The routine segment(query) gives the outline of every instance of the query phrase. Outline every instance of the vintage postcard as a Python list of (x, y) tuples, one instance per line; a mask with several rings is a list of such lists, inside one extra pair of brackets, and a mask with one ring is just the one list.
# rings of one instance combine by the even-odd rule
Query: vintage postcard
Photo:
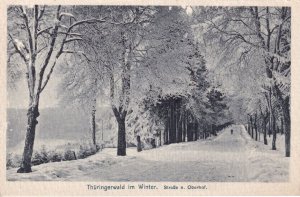
[(0, 196), (29, 195), (35, 196), (46, 195), (119, 195), (153, 195), (300, 195), (300, 165), (299, 98), (300, 2), (296, 0), (278, 0), (252, 1), (248, 0), (188, 1), (104, 1), (88, 0), (84, 1), (34, 0), (22, 1), (3, 0), (1, 4), (1, 68), (0, 120), (1, 136), (1, 168)]

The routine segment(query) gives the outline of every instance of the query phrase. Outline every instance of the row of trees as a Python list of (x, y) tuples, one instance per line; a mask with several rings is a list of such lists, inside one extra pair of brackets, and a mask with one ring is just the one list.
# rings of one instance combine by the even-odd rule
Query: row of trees
[[(230, 77), (241, 82), (228, 84), (234, 88), (226, 88), (232, 93), (232, 98), (235, 103), (231, 102), (231, 109), (232, 113), (242, 116), (234, 118), (248, 125), (248, 130), (253, 137), (257, 140), (257, 131), (264, 133), (264, 143), (267, 144), (266, 135), (272, 133), (273, 137), (272, 144), (272, 149), (276, 150), (276, 134), (278, 130), (285, 133), (285, 156), (290, 157), (290, 137), (291, 133), (290, 122), (290, 87), (291, 65), (290, 53), (291, 27), (291, 9), (287, 7), (225, 7), (203, 8), (202, 7), (193, 9), (200, 26), (206, 33), (205, 37), (210, 39), (205, 40), (204, 45), (211, 50), (218, 51), (221, 55), (218, 62), (223, 66), (214, 68), (216, 73), (228, 73)], [(223, 74), (221, 80), (224, 84), (228, 78)]]
[[(109, 13), (114, 16), (120, 14), (118, 18), (100, 27), (96, 24), (89, 28), (85, 27), (84, 40), (89, 46), (78, 46), (88, 54), (94, 54), (84, 62), (100, 78), (102, 85), (106, 83), (109, 88), (102, 90), (102, 96), (107, 95), (118, 124), (118, 155), (126, 155), (126, 139), (131, 138), (134, 144), (136, 135), (142, 136), (145, 142), (156, 135), (161, 139), (159, 144), (167, 144), (184, 140), (179, 138), (179, 132), (183, 134), (181, 130), (187, 135), (188, 140), (197, 140), (200, 129), (197, 125), (211, 129), (219, 124), (218, 117), (224, 118), (223, 112), (226, 108), (225, 102), (221, 92), (211, 88), (207, 75), (207, 71), (204, 58), (201, 54), (198, 44), (194, 39), (190, 18), (182, 7), (115, 7), (111, 8), (101, 7), (99, 13)], [(63, 86), (63, 90), (69, 95), (67, 86)], [(70, 91), (78, 92), (77, 88), (69, 88)], [(181, 104), (176, 103), (177, 98), (182, 100)], [(163, 128), (158, 129), (158, 121)], [(114, 28), (114, 35), (109, 31)], [(159, 134), (157, 130), (165, 130)], [(157, 112), (158, 108), (164, 112)], [(71, 84), (67, 78), (67, 84)]]
[[(218, 85), (220, 81), (226, 83), (226, 75), (222, 74), (217, 79), (218, 73), (223, 73), (223, 68), (237, 69), (239, 64), (247, 65), (248, 71), (255, 72), (258, 67), (262, 67), (266, 74), (256, 73), (254, 82), (249, 86), (251, 94), (258, 92), (251, 89), (258, 84), (268, 90), (267, 110), (269, 114), (270, 125), (274, 125), (278, 115), (282, 117), (286, 139), (286, 155), (289, 156), (290, 128), (289, 106), (290, 48), (290, 8), (268, 8), (246, 7), (240, 8), (192, 7), (193, 12), (188, 14), (184, 7), (143, 6), (43, 6), (34, 5), (33, 7), (19, 6), (8, 7), (8, 69), (10, 76), (16, 78), (21, 71), (25, 72), (29, 93), (28, 122), (22, 164), (18, 172), (31, 172), (31, 161), (41, 95), (52, 76), (57, 65), (63, 79), (60, 85), (59, 95), (65, 103), (75, 103), (85, 107), (91, 118), (92, 143), (96, 144), (95, 128), (96, 110), (99, 99), (108, 101), (118, 124), (118, 142), (117, 155), (126, 156), (126, 139), (138, 135), (142, 136), (157, 135), (158, 130), (162, 144), (198, 139), (200, 129), (204, 134), (209, 130), (213, 135), (218, 127), (232, 121), (231, 114), (245, 113), (243, 123), (247, 120), (247, 113), (251, 117), (266, 106), (259, 107), (250, 103), (263, 103), (263, 91), (256, 95), (249, 95), (249, 91), (242, 90), (243, 83), (247, 84), (250, 74), (236, 69), (238, 77), (249, 76), (236, 85), (230, 96), (225, 97), (223, 92), (231, 92), (226, 85)], [(211, 59), (219, 59), (218, 64), (224, 66), (207, 69), (205, 59), (211, 64)], [(232, 63), (238, 55), (240, 64)]]
[[(219, 91), (214, 89), (208, 92), (200, 92), (203, 94), (207, 94), (207, 101), (202, 103), (206, 107), (201, 109), (197, 108), (197, 103), (191, 103), (189, 96), (183, 97), (175, 97), (171, 95), (159, 100), (157, 103), (145, 103), (142, 114), (148, 113), (148, 116), (144, 117), (149, 121), (143, 123), (142, 119), (140, 115), (131, 117), (129, 120), (129, 130), (132, 131), (131, 135), (136, 136), (141, 136), (146, 141), (151, 142), (151, 138), (156, 141), (156, 146), (159, 146), (167, 144), (184, 142), (189, 141), (195, 141), (199, 139), (205, 139), (212, 135), (216, 136), (218, 131), (222, 129), (230, 123), (227, 117), (224, 117), (223, 110), (226, 110), (227, 106), (223, 105), (224, 99)], [(216, 105), (213, 105), (217, 102), (222, 103), (221, 109), (216, 110)]]
[[(128, 119), (130, 134), (142, 136), (146, 142), (148, 138), (157, 139), (158, 145), (198, 140), (200, 138), (205, 138), (211, 135), (216, 135), (218, 127), (230, 121), (226, 99), (223, 93), (213, 86), (208, 77), (208, 72), (204, 58), (201, 54), (199, 47), (199, 43), (192, 41), (192, 38), (185, 41), (180, 41), (180, 45), (176, 48), (172, 48), (172, 54), (176, 53), (176, 58), (172, 59), (167, 56), (163, 56), (163, 58), (172, 60), (163, 66), (166, 68), (170, 67), (174, 70), (174, 60), (183, 64), (178, 68), (183, 68), (187, 73), (186, 78), (187, 82), (183, 83), (175, 83), (174, 77), (180, 72), (173, 73), (167, 72), (172, 77), (173, 81), (169, 82), (164, 78), (164, 82), (155, 87), (151, 84), (149, 89), (145, 94), (146, 97), (139, 101), (138, 109), (133, 108), (133, 112)], [(170, 93), (170, 89), (163, 89), (167, 84), (176, 85)], [(178, 75), (182, 77), (185, 75)], [(142, 119), (147, 119), (146, 121)]]
[[(8, 70), (16, 67), (21, 70), (25, 70), (29, 93), (28, 121), (22, 163), (18, 172), (30, 172), (36, 125), (39, 114), (39, 103), (41, 94), (44, 90), (53, 74), (55, 67), (59, 64), (63, 64), (64, 80), (62, 84), (63, 90), (69, 99), (81, 103), (87, 103), (87, 108), (91, 115), (91, 130), (95, 133), (95, 111), (98, 97), (106, 95), (110, 101), (112, 110), (118, 123), (118, 146), (117, 155), (126, 155), (126, 126), (125, 121), (129, 110), (143, 99), (143, 95), (149, 91), (150, 84), (153, 88), (164, 87), (160, 90), (165, 94), (187, 94), (191, 88), (187, 88), (190, 75), (185, 67), (191, 43), (192, 36), (186, 14), (182, 8), (157, 7), (77, 6), (42, 6), (34, 5), (33, 7), (19, 6), (12, 6), (8, 8), (8, 37)], [(186, 49), (186, 53), (180, 53), (179, 48)], [(159, 95), (153, 95), (152, 99), (157, 99)], [(93, 142), (95, 143), (95, 134), (93, 135)], [(18, 64), (22, 62), (19, 66), (11, 66)], [(183, 73), (179, 76), (175, 76), (179, 73)]]

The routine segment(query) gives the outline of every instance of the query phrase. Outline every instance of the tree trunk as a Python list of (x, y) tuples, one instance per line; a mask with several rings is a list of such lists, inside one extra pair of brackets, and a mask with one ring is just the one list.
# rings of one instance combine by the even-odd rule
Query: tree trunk
[(170, 128), (170, 123), (171, 125), (170, 120), (171, 122), (170, 113), (171, 110), (170, 101), (167, 101), (168, 106), (167, 109), (166, 125), (165, 130), (165, 140), (164, 144), (169, 144)]
[(183, 123), (183, 130), (182, 134), (183, 132), (182, 141), (185, 142), (186, 140), (186, 132), (187, 128), (186, 130), (187, 122), (186, 124), (187, 120), (187, 112), (184, 112)]
[(176, 114), (175, 107), (175, 103), (173, 99), (171, 101), (171, 109), (170, 113), (171, 111), (170, 117), (171, 121), (170, 122), (170, 135), (169, 142), (172, 143), (176, 143), (176, 117), (175, 112)]
[(187, 140), (188, 142), (193, 141), (193, 123), (191, 122), (190, 124), (188, 121), (187, 130)]
[(126, 156), (126, 137), (125, 122), (125, 118), (119, 118), (117, 122), (118, 122), (118, 137), (117, 154), (119, 156)]
[(159, 134), (159, 146), (163, 145), (162, 144), (162, 133), (160, 129)]
[(140, 137), (141, 136), (137, 136), (137, 152), (141, 152), (142, 150), (141, 142)]
[(264, 126), (263, 124), (264, 128), (263, 127), (264, 130), (264, 144), (267, 145), (268, 144), (267, 139), (267, 121), (264, 117)]
[(195, 140), (196, 142), (199, 138), (198, 126), (198, 122), (196, 120), (195, 127)]
[(290, 124), (288, 123), (286, 123), (286, 127), (287, 131), (285, 133), (285, 155), (286, 157), (290, 157)]
[(174, 135), (175, 141), (176, 143), (180, 142), (177, 140), (179, 140), (178, 133), (178, 129), (179, 121), (178, 116), (179, 118), (178, 113), (178, 108), (177, 110), (178, 104), (176, 99), (174, 102), (174, 128), (175, 132)]
[(193, 134), (192, 141), (196, 141), (196, 124), (194, 119), (193, 128)]
[(284, 123), (285, 127), (284, 129), (285, 131), (285, 155), (286, 157), (290, 157), (290, 134), (291, 130), (290, 119), (290, 111), (289, 98), (288, 96), (285, 100), (283, 108)]
[(274, 85), (274, 89), (277, 97), (281, 105), (282, 109), (284, 126), (285, 136), (285, 153), (286, 157), (290, 157), (290, 134), (291, 130), (290, 119), (290, 103), (289, 98), (291, 97), (287, 96), (284, 100), (282, 93), (276, 83)]
[(264, 115), (262, 111), (261, 112), (263, 119), (263, 132), (264, 144), (267, 145), (268, 145), (267, 136), (267, 127), (269, 112), (268, 113), (268, 109), (266, 106), (265, 113)]
[[(178, 125), (178, 137), (177, 142), (182, 142), (182, 137), (183, 123), (182, 118), (183, 117), (179, 118)], [(182, 116), (181, 114), (180, 116)]]
[(35, 135), (36, 125), (38, 124), (37, 117), (39, 116), (38, 105), (31, 107), (28, 110), (27, 117), (28, 121), (27, 124), (27, 128), (25, 140), (25, 144), (23, 154), (20, 168), (17, 171), (17, 173), (27, 173), (32, 172), (31, 167), (31, 161), (33, 150)]
[(93, 145), (96, 145), (96, 124), (95, 119), (96, 109), (95, 105), (92, 106), (91, 115), (91, 120), (90, 125), (91, 123), (90, 127), (91, 125), (92, 139)]
[(273, 133), (272, 146), (272, 150), (276, 150), (276, 120), (274, 114), (273, 116), (273, 126), (272, 130), (273, 128)]
[(270, 118), (269, 125), (269, 136), (270, 138), (272, 133), (273, 119), (273, 113), (272, 102), (272, 98), (271, 100), (272, 96), (272, 88), (270, 88), (269, 91), (269, 112), (270, 116), (269, 120)]
[[(258, 141), (260, 142), (261, 141), (261, 137), (262, 129), (260, 124), (259, 123), (258, 121), (257, 129), (258, 133)], [(257, 120), (259, 121), (260, 121), (261, 120)]]
[(281, 120), (281, 129), (280, 130), (282, 131), (280, 131), (282, 135), (284, 132), (284, 127), (283, 118), (279, 119)]
[(268, 134), (270, 138), (271, 136), (272, 131), (271, 133), (272, 128), (271, 130), (271, 123), (272, 125), (271, 121), (271, 117), (268, 125)]
[(126, 128), (125, 123), (127, 111), (126, 110), (122, 110), (122, 108), (119, 108), (119, 110), (114, 106), (112, 106), (112, 109), (116, 118), (118, 125), (118, 135), (117, 152), (117, 156), (125, 156), (126, 154)]
[(255, 136), (255, 140), (258, 141), (258, 137), (257, 124), (257, 115), (255, 112), (254, 122)]
[(253, 124), (252, 116), (251, 114), (250, 118), (251, 132), (251, 136), (253, 140), (254, 134), (253, 129), (254, 131)]
[(247, 118), (247, 123), (248, 121), (247, 126), (247, 131), (250, 136), (250, 116), (248, 120)]
[(165, 145), (168, 144), (168, 140), (169, 130), (169, 117), (167, 117), (166, 124), (164, 131), (164, 143)]

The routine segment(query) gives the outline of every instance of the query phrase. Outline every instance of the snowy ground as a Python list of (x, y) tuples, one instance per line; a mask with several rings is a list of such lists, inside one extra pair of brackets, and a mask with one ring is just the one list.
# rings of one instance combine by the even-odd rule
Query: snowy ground
[(135, 148), (131, 148), (127, 149), (127, 157), (116, 157), (116, 149), (108, 148), (96, 154), (85, 159), (79, 160), (44, 164), (37, 166), (33, 166), (33, 172), (28, 174), (16, 174), (17, 169), (13, 169), (7, 170), (7, 179), (13, 181), (23, 181), (27, 180), (44, 181), (179, 181), (188, 181), (219, 182), (258, 181), (275, 182), (288, 181), (289, 163), (289, 158), (285, 158), (281, 151), (272, 151), (269, 146), (265, 146), (260, 142), (253, 141), (242, 126), (233, 126), (234, 134), (230, 134), (230, 128), (226, 129), (217, 137), (211, 140), (173, 144), (155, 149), (144, 151), (137, 153)]

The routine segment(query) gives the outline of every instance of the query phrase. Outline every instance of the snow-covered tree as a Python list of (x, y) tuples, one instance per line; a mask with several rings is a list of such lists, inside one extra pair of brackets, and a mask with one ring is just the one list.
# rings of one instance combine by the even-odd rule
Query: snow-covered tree
[(68, 12), (68, 9), (61, 6), (44, 6), (34, 5), (33, 7), (19, 6), (12, 6), (8, 8), (8, 36), (9, 40), (8, 45), (8, 49), (12, 49), (9, 53), (18, 55), (18, 58), (14, 60), (21, 62), (25, 69), (29, 95), (28, 118), (26, 137), (22, 161), (21, 166), (18, 172), (22, 173), (31, 172), (31, 160), (33, 149), (35, 134), (35, 130), (38, 123), (37, 119), (39, 115), (39, 103), (41, 94), (47, 85), (52, 75), (54, 69), (62, 57), (66, 54), (76, 54), (83, 55), (82, 52), (72, 50), (72, 45), (75, 41), (82, 40), (81, 35), (76, 30), (77, 27), (86, 23), (102, 23), (106, 21), (103, 19), (98, 19), (94, 18), (81, 20), (77, 20), (72, 14)]
[[(218, 50), (227, 60), (234, 55), (239, 57), (237, 63), (228, 63), (226, 64), (234, 70), (234, 67), (247, 64), (247, 60), (260, 57), (260, 68), (264, 69), (264, 73), (257, 75), (261, 83), (268, 86), (273, 97), (278, 101), (282, 116), (284, 120), (284, 126), (286, 141), (286, 156), (289, 157), (290, 153), (290, 107), (289, 105), (290, 95), (290, 17), (291, 13), (290, 8), (284, 7), (208, 7), (199, 7), (194, 10), (194, 15), (200, 26), (205, 33), (204, 45), (216, 44), (220, 46)], [(270, 119), (271, 126), (275, 120), (272, 109), (271, 111), (269, 107)], [(272, 149), (276, 149), (275, 144), (276, 132), (273, 127), (274, 144)], [(248, 66), (257, 66), (257, 64), (248, 64)]]

